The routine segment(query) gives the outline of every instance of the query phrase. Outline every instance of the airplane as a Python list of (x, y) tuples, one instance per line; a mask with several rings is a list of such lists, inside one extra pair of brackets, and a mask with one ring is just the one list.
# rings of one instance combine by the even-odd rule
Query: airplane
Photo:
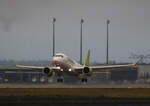
[(125, 67), (132, 67), (136, 66), (136, 62), (135, 64), (117, 65), (113, 65), (99, 66), (91, 66), (89, 65), (90, 59), (90, 51), (89, 49), (85, 60), (83, 65), (82, 65), (75, 61), (70, 59), (69, 57), (62, 53), (58, 53), (54, 56), (53, 57), (53, 62), (52, 66), (32, 66), (16, 65), (16, 66), (20, 68), (24, 68), (37, 70), (41, 70), (47, 77), (51, 77), (56, 73), (58, 77), (57, 82), (63, 83), (61, 82), (63, 82), (62, 73), (65, 73), (69, 75), (79, 77), (81, 80), (81, 82), (85, 82), (85, 83), (87, 82), (87, 78), (92, 76), (95, 70), (99, 71), (102, 70), (107, 69), (111, 69)]

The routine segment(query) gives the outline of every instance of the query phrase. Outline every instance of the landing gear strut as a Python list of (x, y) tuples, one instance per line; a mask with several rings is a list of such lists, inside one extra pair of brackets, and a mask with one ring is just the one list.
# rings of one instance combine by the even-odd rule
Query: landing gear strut
[(57, 78), (58, 76), (57, 80), (57, 83), (63, 83), (64, 81), (63, 75), (62, 71), (58, 71), (60, 72), (57, 72)]

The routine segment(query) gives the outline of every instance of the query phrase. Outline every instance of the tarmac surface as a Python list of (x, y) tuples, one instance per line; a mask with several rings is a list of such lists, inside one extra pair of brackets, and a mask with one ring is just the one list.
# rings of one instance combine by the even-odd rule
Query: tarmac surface
[(5, 83), (7, 84), (0, 84), (0, 88), (150, 88), (150, 85), (148, 84), (63, 84), (65, 83), (61, 84), (63, 83), (51, 84), (13, 84), (15, 83), (11, 84), (9, 84)]
[(76, 105), (81, 106), (85, 105), (88, 106), (148, 106), (150, 105), (150, 101), (149, 99), (141, 98), (135, 99), (123, 98), (119, 99), (121, 98), (73, 98), (69, 97), (71, 98), (61, 97), (13, 97), (15, 98), (9, 97), (0, 97), (0, 100), (2, 100), (0, 103), (0, 105), (9, 105), (13, 106), (11, 105), (20, 106), (45, 106), (43, 105), (48, 106), (78, 106)]
[(77, 106), (75, 105), (82, 106), (84, 105), (89, 106), (117, 106), (150, 106), (150, 85), (146, 85), (126, 84), (108, 84), (92, 85), (80, 84), (76, 85), (70, 84), (0, 84), (0, 105), (4, 105), (27, 106), (39, 106), (43, 105), (50, 106), (50, 105), (57, 106), (63, 105), (64, 106)]

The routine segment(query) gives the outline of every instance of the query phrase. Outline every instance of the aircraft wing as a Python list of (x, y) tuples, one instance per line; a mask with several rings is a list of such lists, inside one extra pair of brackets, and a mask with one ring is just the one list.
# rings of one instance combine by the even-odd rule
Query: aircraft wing
[(135, 64), (128, 64), (126, 65), (115, 65), (101, 66), (89, 66), (89, 68), (93, 68), (91, 69), (95, 70), (108, 69), (112, 69), (126, 67), (132, 67), (137, 65)]
[[(90, 68), (94, 71), (95, 70), (99, 70), (108, 69), (112, 69), (126, 67), (133, 67), (137, 65), (135, 64), (128, 64), (124, 65), (115, 65), (101, 66), (87, 66)], [(73, 69), (77, 70), (81, 70), (85, 67), (84, 66), (82, 67), (76, 67)]]
[[(30, 66), (20, 65), (16, 65), (16, 67), (29, 69), (35, 69), (42, 70), (46, 67), (44, 66)], [(60, 67), (48, 66), (47, 67), (54, 70), (60, 70)]]

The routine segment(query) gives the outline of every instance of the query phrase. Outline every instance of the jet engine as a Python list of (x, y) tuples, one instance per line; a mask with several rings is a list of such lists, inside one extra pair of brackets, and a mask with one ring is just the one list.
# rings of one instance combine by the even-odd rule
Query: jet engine
[(49, 77), (53, 76), (53, 70), (47, 67), (45, 67), (43, 71), (44, 73), (45, 74)]
[(93, 72), (93, 70), (92, 69), (88, 67), (84, 67), (83, 72), (86, 76), (92, 76)]

